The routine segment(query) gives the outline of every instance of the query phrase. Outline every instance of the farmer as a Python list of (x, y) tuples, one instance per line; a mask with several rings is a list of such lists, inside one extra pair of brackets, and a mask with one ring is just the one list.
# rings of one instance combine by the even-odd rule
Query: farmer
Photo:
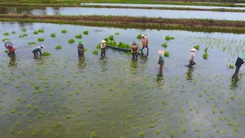
[(147, 48), (147, 54), (149, 50), (148, 46), (150, 44), (148, 42), (148, 38), (142, 34), (141, 38), (142, 50), (141, 48), (142, 52), (144, 48)]
[[(44, 45), (39, 45), (41, 46), (36, 46), (38, 47), (34, 48), (32, 52), (33, 52), (34, 56), (34, 58), (37, 58), (40, 53), (40, 56), (42, 56), (41, 48), (42, 49), (44, 49)], [(38, 53), (39, 53), (39, 54), (38, 55)]]
[(101, 47), (100, 45), (101, 51), (101, 58), (104, 57), (105, 57), (106, 47), (106, 41), (104, 40), (101, 41)]
[(9, 52), (8, 55), (11, 56), (15, 56), (15, 50), (13, 46), (13, 45), (10, 40), (7, 41), (6, 39), (5, 44), (6, 50), (7, 48)]
[(137, 60), (139, 48), (135, 41), (133, 41), (133, 44), (131, 46), (132, 60), (135, 60), (133, 59)]
[(195, 65), (197, 63), (194, 62), (195, 52), (198, 51), (194, 48), (192, 48), (189, 56), (189, 66)]
[(164, 51), (162, 50), (158, 50), (158, 52), (159, 58), (158, 63), (160, 67), (160, 71), (164, 70), (163, 69), (164, 63), (165, 65), (164, 55)]
[(79, 40), (79, 44), (77, 45), (78, 55), (80, 57), (84, 57), (84, 46), (82, 40)]
[(242, 66), (243, 63), (245, 63), (245, 60), (244, 60), (239, 57), (238, 57), (235, 64), (236, 67), (235, 74), (238, 74), (241, 66)]

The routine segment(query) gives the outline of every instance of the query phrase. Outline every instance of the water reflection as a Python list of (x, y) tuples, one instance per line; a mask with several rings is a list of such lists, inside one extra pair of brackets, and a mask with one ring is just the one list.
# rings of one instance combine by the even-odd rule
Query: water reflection
[(186, 78), (185, 76), (186, 80), (192, 80), (192, 76), (194, 76), (192, 74), (194, 70), (194, 67), (192, 66), (188, 66), (188, 71), (186, 73)]
[(232, 76), (231, 85), (230, 83), (230, 88), (232, 88), (237, 87), (237, 83), (239, 79), (238, 77), (238, 73), (234, 73)]
[(17, 65), (16, 60), (16, 56), (10, 56), (10, 60), (8, 65), (10, 66), (8, 67), (16, 67)]
[(137, 69), (138, 64), (136, 60), (132, 60), (131, 63), (131, 67), (135, 69)]
[(108, 69), (107, 65), (107, 61), (108, 62), (106, 57), (103, 58), (99, 60), (101, 61), (98, 63), (100, 63), (101, 71), (104, 72)]
[(84, 69), (86, 65), (85, 58), (83, 57), (79, 58), (78, 59), (78, 68), (80, 69)]
[(164, 81), (163, 71), (159, 71), (157, 75), (157, 80), (158, 86), (163, 86), (165, 82)]

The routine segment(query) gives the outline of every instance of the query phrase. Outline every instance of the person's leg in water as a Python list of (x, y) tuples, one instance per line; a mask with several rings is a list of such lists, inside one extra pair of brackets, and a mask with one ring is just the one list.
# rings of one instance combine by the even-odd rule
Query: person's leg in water
[(160, 71), (163, 71), (163, 64), (160, 64)]

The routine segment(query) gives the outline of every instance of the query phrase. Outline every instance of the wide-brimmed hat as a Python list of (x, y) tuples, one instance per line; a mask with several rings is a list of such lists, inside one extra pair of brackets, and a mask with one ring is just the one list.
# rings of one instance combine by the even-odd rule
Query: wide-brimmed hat
[(142, 33), (141, 37), (145, 37), (144, 33), (143, 35)]
[(134, 40), (132, 44), (136, 44), (136, 42)]
[(107, 41), (103, 40), (100, 42), (104, 43)]
[(158, 54), (160, 55), (164, 54), (164, 51), (162, 50), (158, 50)]
[(193, 49), (192, 47), (191, 52), (196, 52), (197, 51), (194, 47)]
[(82, 44), (83, 43), (82, 40), (79, 40), (79, 44)]

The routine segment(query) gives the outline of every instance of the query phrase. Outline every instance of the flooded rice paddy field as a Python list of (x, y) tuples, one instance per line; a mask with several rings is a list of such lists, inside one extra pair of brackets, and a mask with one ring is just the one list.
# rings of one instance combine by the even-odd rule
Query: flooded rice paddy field
[[(165, 30), (148, 30), (111, 28), (67, 25), (36, 23), (0, 22), (1, 30), (0, 39), (11, 39), (16, 49), (16, 58), (10, 58), (4, 51), (4, 42), (0, 48), (0, 126), (0, 138), (58, 137), (62, 138), (75, 137), (90, 138), (94, 137), (103, 138), (133, 138), (142, 137), (146, 138), (173, 137), (189, 138), (194, 137), (204, 138), (209, 137), (235, 137), (239, 138), (244, 135), (245, 123), (244, 117), (245, 113), (244, 94), (245, 96), (244, 81), (245, 67), (241, 67), (238, 77), (239, 81), (233, 84), (231, 80), (235, 69), (229, 69), (229, 65), (234, 65), (239, 52), (245, 51), (245, 34), (211, 33)], [(102, 39), (113, 35), (116, 42), (122, 42), (130, 44), (135, 40), (139, 45), (141, 41), (135, 37), (142, 33), (149, 37), (150, 49), (148, 57), (139, 57), (138, 61), (132, 61), (130, 55), (107, 48), (106, 59), (99, 59), (100, 55), (91, 54)], [(158, 57), (157, 52), (160, 48), (169, 52), (170, 56), (165, 58), (165, 67), (162, 73), (158, 71), (159, 67), (157, 63)], [(195, 60), (198, 64), (192, 68), (186, 67), (190, 50), (195, 45), (200, 45)], [(82, 34), (82, 40), (87, 50), (84, 59), (78, 59), (76, 45), (80, 39), (74, 36)], [(49, 52), (52, 56), (33, 59), (32, 49), (41, 44), (45, 45), (43, 52)], [(204, 49), (207, 48), (208, 58), (203, 60)], [(165, 40), (165, 36), (173, 36), (174, 40)], [(32, 34), (37, 30), (44, 30), (44, 33)], [(168, 43), (166, 48), (162, 47), (161, 43)], [(39, 42), (37, 38), (43, 38), (44, 42)], [(71, 39), (75, 39), (74, 43), (67, 43)], [(62, 49), (56, 50), (55, 47), (60, 45)], [(28, 45), (29, 41), (37, 44)], [(60, 33), (64, 29), (68, 32)], [(57, 35), (51, 38), (52, 33)], [(88, 31), (87, 35), (82, 33)]]

